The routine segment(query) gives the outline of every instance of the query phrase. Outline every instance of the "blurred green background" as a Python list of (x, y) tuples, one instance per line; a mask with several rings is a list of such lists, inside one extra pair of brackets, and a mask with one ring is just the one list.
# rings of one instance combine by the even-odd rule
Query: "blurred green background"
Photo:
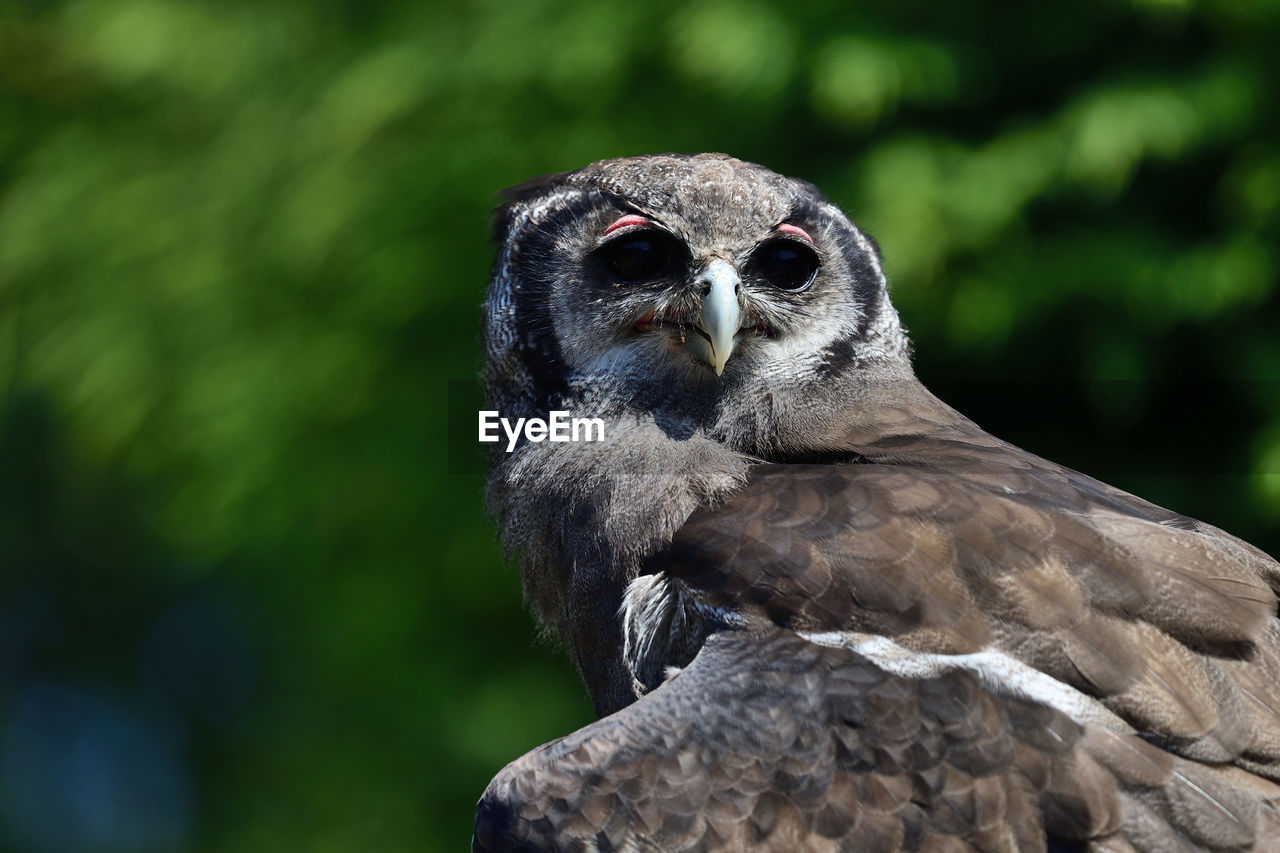
[(992, 432), (1280, 552), (1280, 145), (1280, 3), (1239, 0), (974, 5), (919, 2), (666, 2), (254, 0), (0, 1), (0, 849), (18, 851), (404, 851), (465, 849), (476, 797), (503, 762), (590, 719), (590, 708), (568, 665), (536, 633), (481, 508), (483, 478), (473, 443), (480, 306), (492, 252), (486, 226), (495, 191), (530, 176), (630, 153), (719, 150), (813, 181), (879, 239), (925, 382)]

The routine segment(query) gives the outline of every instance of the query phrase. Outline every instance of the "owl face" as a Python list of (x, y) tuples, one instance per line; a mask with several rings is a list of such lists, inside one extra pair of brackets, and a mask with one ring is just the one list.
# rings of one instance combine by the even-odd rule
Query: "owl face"
[(722, 155), (660, 156), (607, 161), (514, 190), (511, 202), (499, 212), (498, 235), (504, 244), (491, 289), (487, 331), (491, 363), (506, 363), (536, 398), (573, 382), (602, 383), (635, 396), (645, 404), (683, 414), (716, 413), (745, 393), (771, 393), (800, 384), (823, 382), (863, 361), (906, 352), (872, 242), (809, 185)]
[(789, 222), (776, 223), (772, 229), (752, 229), (763, 233), (727, 234), (714, 227), (714, 222), (692, 222), (668, 216), (625, 213), (605, 227), (593, 248), (579, 262), (583, 278), (601, 311), (587, 312), (584, 319), (598, 324), (604, 359), (672, 360), (677, 368), (688, 362), (694, 374), (712, 372), (720, 378), (732, 357), (759, 358), (758, 350), (794, 332), (796, 318), (805, 316), (806, 293), (815, 282), (822, 263), (816, 245), (805, 229)]

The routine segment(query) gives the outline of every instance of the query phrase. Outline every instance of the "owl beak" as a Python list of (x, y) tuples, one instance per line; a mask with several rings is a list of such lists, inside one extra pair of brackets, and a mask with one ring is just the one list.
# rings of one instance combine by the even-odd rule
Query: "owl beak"
[(702, 302), (696, 325), (696, 331), (702, 333), (690, 339), (691, 349), (695, 349), (713, 368), (718, 376), (722, 375), (725, 366), (736, 346), (735, 336), (740, 329), (741, 315), (738, 296), (741, 279), (733, 266), (721, 259), (714, 259), (694, 281), (702, 293)]

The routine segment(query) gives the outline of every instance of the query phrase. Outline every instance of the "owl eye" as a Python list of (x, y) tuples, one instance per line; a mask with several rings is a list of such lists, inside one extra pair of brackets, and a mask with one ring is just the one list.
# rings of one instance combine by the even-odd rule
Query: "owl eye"
[(664, 231), (650, 228), (626, 233), (600, 247), (594, 254), (606, 271), (614, 280), (625, 283), (634, 283), (653, 279), (666, 269), (677, 252), (676, 239)]
[(751, 257), (750, 264), (755, 273), (773, 286), (783, 290), (794, 291), (803, 290), (812, 282), (819, 267), (819, 259), (813, 249), (793, 239), (774, 239), (757, 248)]

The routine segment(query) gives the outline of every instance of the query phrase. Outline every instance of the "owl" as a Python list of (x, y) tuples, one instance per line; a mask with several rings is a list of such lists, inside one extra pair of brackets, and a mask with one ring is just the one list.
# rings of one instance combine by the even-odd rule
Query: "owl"
[(487, 499), (509, 553), (518, 557), (526, 600), (574, 662), (600, 719), (511, 762), (489, 785), (478, 805), (473, 850), (1163, 851), (1280, 849), (1280, 563), (1241, 540), (1000, 441), (936, 398), (914, 376), (908, 339), (890, 299), (878, 246), (812, 185), (721, 154), (645, 156), (605, 161), (513, 188), (496, 214), (497, 255), (483, 316), (488, 407), (513, 423), (563, 414), (602, 421), (600, 441), (556, 441), (530, 429), (494, 447)]

